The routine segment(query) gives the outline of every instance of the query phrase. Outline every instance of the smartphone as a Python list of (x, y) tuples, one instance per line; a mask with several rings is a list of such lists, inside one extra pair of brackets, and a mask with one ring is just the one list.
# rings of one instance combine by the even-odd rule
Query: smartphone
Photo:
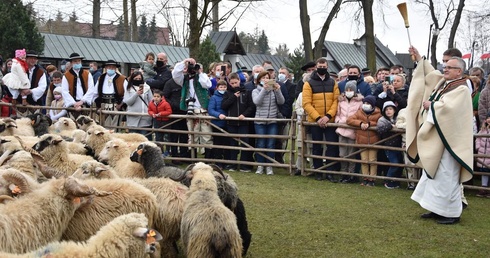
[(275, 86), (275, 82), (276, 83), (274, 80), (269, 80), (267, 83), (269, 87), (270, 86), (272, 88), (276, 87)]
[(390, 76), (385, 76), (385, 82), (389, 82), (387, 83), (392, 84), (393, 80), (393, 78), (390, 74)]
[(222, 65), (224, 66), (221, 66), (221, 70), (222, 74), (225, 74), (226, 72), (226, 65)]

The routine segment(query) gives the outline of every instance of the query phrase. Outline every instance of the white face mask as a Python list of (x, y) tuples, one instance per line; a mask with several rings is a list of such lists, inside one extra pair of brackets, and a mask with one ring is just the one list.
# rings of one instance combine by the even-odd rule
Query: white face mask
[(258, 79), (257, 78), (259, 74), (260, 73), (254, 73), (254, 79)]
[(354, 96), (354, 91), (348, 91), (350, 92), (345, 92), (345, 96), (350, 99), (351, 98)]
[(373, 107), (369, 104), (366, 103), (362, 105), (362, 109), (366, 112), (372, 111), (373, 109)]
[(221, 72), (220, 71), (216, 71), (215, 73), (216, 77), (220, 77), (221, 76)]
[(284, 82), (286, 79), (286, 78), (285, 74), (280, 74), (278, 75), (278, 79), (280, 82)]

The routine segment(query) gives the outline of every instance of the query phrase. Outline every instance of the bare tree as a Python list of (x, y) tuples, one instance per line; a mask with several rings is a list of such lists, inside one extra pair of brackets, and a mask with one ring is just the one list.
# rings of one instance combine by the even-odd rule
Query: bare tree
[(465, 0), (459, 0), (459, 4), (458, 5), (453, 23), (451, 27), (450, 34), (448, 42), (448, 48), (453, 48), (454, 46), (454, 42), (457, 30), (461, 21), (461, 18), (464, 6), (465, 6)]
[(131, 36), (131, 41), (136, 42), (138, 42), (138, 32), (137, 15), (136, 0), (131, 0), (131, 28), (132, 34), (131, 32), (132, 38)]

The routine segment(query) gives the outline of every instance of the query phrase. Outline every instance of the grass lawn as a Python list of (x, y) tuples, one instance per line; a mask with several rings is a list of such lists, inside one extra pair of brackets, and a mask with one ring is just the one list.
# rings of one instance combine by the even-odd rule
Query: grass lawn
[(391, 190), (384, 188), (380, 182), (374, 187), (364, 187), (357, 184), (336, 184), (325, 181), (316, 181), (311, 178), (289, 176), (284, 170), (275, 169), (276, 176), (257, 175), (253, 173), (229, 172), (239, 186), (239, 194), (245, 204), (250, 231), (253, 235), (252, 242), (247, 257), (398, 257), (402, 256), (417, 257), (486, 257), (490, 250), (490, 199), (475, 197), (476, 191), (465, 191), (470, 206), (463, 213), (461, 223), (454, 225), (439, 225), (433, 220), (422, 219), (418, 216), (426, 211), (409, 198), (412, 192), (403, 188)]

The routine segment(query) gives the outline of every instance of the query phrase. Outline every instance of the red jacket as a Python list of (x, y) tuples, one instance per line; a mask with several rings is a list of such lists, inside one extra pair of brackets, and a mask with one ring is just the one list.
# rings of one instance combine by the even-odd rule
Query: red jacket
[(152, 118), (154, 114), (158, 114), (161, 115), (155, 118), (158, 120), (163, 121), (167, 121), (169, 120), (168, 116), (172, 114), (172, 110), (170, 104), (162, 97), (162, 99), (158, 105), (155, 104), (154, 100), (150, 101), (148, 108), (148, 114), (152, 116)]

